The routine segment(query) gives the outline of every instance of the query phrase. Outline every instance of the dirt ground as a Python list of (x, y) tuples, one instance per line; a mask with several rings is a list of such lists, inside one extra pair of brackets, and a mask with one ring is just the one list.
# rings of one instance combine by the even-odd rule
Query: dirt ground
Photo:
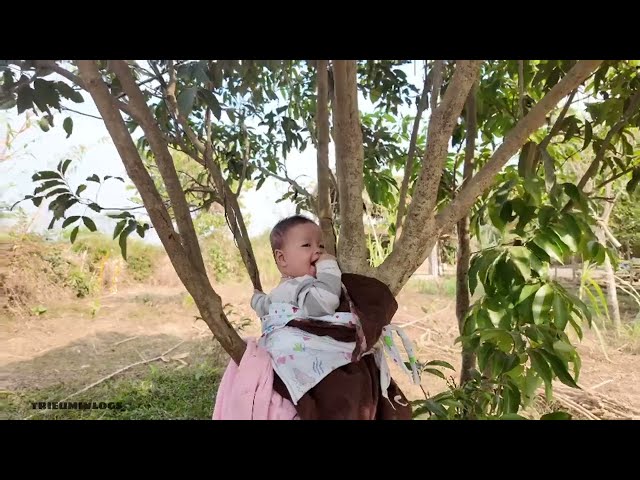
[[(99, 300), (89, 299), (66, 301), (48, 306), (45, 314), (24, 319), (0, 319), (0, 390), (6, 393), (29, 388), (44, 388), (61, 384), (88, 385), (132, 363), (155, 357), (182, 342), (171, 354), (182, 353), (183, 362), (189, 362), (189, 349), (193, 342), (213, 337), (182, 287), (139, 286), (134, 289), (103, 296)], [(640, 418), (640, 357), (637, 350), (620, 340), (615, 344), (606, 339), (604, 347), (592, 331), (588, 331), (578, 348), (583, 360), (579, 383), (583, 390), (581, 398), (559, 383), (556, 400), (573, 410), (576, 418), (611, 418)], [(422, 362), (436, 359), (448, 361), (457, 369), (452, 375), (457, 379), (460, 364), (459, 349), (454, 343), (457, 333), (454, 298), (420, 293), (407, 288), (398, 298), (400, 307), (394, 322), (404, 327), (416, 344), (418, 356)], [(230, 320), (239, 326), (245, 324), (241, 335), (256, 335), (260, 327), (248, 304), (253, 289), (248, 285), (214, 285), (225, 302)], [(411, 399), (425, 398), (420, 387), (412, 385), (405, 375), (392, 365), (393, 376)], [(426, 374), (421, 387), (431, 395), (445, 389), (444, 380)], [(589, 410), (585, 414), (580, 408)]]

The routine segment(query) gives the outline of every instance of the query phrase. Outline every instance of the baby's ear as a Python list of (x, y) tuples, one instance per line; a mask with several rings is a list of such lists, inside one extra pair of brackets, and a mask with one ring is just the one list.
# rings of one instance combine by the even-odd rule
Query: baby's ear
[(274, 255), (275, 260), (278, 266), (285, 267), (286, 265), (284, 254), (282, 250), (275, 250)]

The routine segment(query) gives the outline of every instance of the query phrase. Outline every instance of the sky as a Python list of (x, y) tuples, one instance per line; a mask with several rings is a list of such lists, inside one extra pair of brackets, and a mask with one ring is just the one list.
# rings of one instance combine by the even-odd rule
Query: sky
[[(66, 175), (73, 190), (82, 182), (88, 185), (82, 196), (92, 198), (102, 206), (123, 208), (135, 205), (128, 200), (137, 192), (127, 189), (132, 183), (101, 119), (97, 119), (71, 112), (64, 111), (55, 115), (56, 126), (45, 133), (38, 127), (35, 116), (32, 127), (16, 138), (12, 145), (14, 156), (0, 164), (0, 204), (7, 203), (12, 204), (33, 192), (35, 185), (30, 178), (37, 170), (55, 169), (59, 161), (69, 158), (73, 160)], [(281, 218), (295, 213), (295, 205), (288, 200), (275, 203), (288, 189), (288, 185), (270, 177), (258, 191), (246, 191), (241, 195), (244, 211), (250, 214), (248, 229), (251, 236), (258, 235), (268, 230)], [(303, 153), (293, 149), (285, 161), (289, 177), (295, 179), (301, 186), (309, 188), (316, 180), (316, 150), (311, 144)], [(20, 204), (28, 215), (29, 231), (46, 233), (53, 237), (60, 234), (59, 223), (50, 231), (46, 230), (52, 217), (45, 201), (37, 208), (29, 200)], [(85, 215), (93, 218), (100, 231), (113, 232), (115, 221), (84, 207), (73, 206), (66, 215)], [(15, 131), (25, 123), (25, 114), (20, 115), (14, 110), (0, 112), (0, 138), (3, 143), (7, 132), (7, 121)], [(411, 82), (422, 88), (424, 63), (420, 60), (402, 67)], [(83, 91), (84, 103), (76, 104), (69, 102), (64, 105), (86, 114), (100, 116), (89, 94)], [(125, 183), (111, 179), (101, 186), (84, 180), (94, 172), (102, 178), (106, 175), (119, 176), (125, 179)], [(73, 133), (68, 139), (61, 124), (66, 115), (73, 119)], [(359, 106), (361, 111), (372, 112), (374, 107), (359, 94)], [(335, 155), (334, 144), (329, 144), (329, 166), (335, 171)], [(157, 244), (159, 240), (151, 229), (144, 239)], [(413, 109), (405, 108), (404, 114), (415, 115)], [(53, 80), (63, 79), (54, 74), (47, 78)], [(8, 221), (0, 219), (0, 226), (6, 225)], [(428, 110), (423, 116), (423, 121), (429, 115)]]

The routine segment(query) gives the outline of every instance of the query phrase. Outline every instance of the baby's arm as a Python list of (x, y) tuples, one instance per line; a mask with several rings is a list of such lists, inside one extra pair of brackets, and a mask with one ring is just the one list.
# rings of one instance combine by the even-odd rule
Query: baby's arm
[(269, 307), (271, 300), (268, 295), (258, 290), (254, 290), (254, 293), (251, 300), (251, 306), (257, 314), (261, 317), (267, 315), (269, 312)]
[(309, 316), (317, 316), (330, 315), (334, 314), (340, 303), (341, 285), (341, 272), (336, 260), (333, 256), (328, 255), (316, 263), (316, 278), (310, 278), (303, 281), (296, 291), (296, 295), (298, 306), (304, 310)]

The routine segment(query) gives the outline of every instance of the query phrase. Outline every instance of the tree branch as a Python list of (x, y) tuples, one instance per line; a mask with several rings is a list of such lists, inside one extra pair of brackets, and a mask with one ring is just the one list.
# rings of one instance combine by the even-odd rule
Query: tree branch
[(566, 115), (579, 88), (575, 88), (571, 93), (548, 135), (543, 139), (538, 148), (543, 158), (545, 181), (546, 188), (550, 191), (556, 182), (555, 163), (548, 150), (548, 146), (552, 138), (557, 134)]
[(147, 106), (141, 91), (137, 85), (128, 65), (123, 60), (113, 60), (109, 62), (112, 69), (118, 78), (129, 99), (131, 107), (139, 117), (140, 126), (144, 131), (150, 147), (154, 154), (155, 160), (166, 187), (171, 203), (183, 246), (194, 268), (198, 269), (200, 273), (206, 275), (206, 270), (195, 230), (183, 190), (176, 171), (173, 159), (151, 112)]
[(266, 175), (274, 178), (283, 182), (288, 183), (300, 194), (304, 196), (312, 201), (315, 201), (313, 195), (298, 183), (294, 180), (289, 177), (286, 172), (284, 177), (281, 176), (270, 171), (264, 167), (258, 165), (257, 168)]
[[(457, 222), (458, 243), (456, 267), (456, 314), (460, 334), (462, 335), (464, 324), (470, 305), (470, 295), (468, 281), (468, 274), (470, 262), (470, 249), (469, 216), (467, 215)], [(474, 169), (475, 143), (477, 132), (477, 116), (476, 99), (478, 83), (476, 80), (469, 94), (465, 108), (467, 128), (463, 172), (463, 185), (472, 178)], [(463, 347), (460, 384), (463, 384), (471, 378), (471, 371), (475, 366), (475, 356), (473, 351)]]
[(176, 272), (196, 303), (204, 320), (208, 325), (224, 349), (228, 352), (235, 362), (239, 364), (246, 346), (224, 315), (220, 298), (211, 287), (207, 277), (196, 270), (191, 263), (178, 239), (167, 210), (162, 203), (162, 199), (142, 161), (113, 98), (102, 78), (96, 64), (92, 61), (78, 61), (79, 72), (86, 89), (92, 96), (110, 134), (127, 172), (142, 197), (144, 205)]
[(586, 79), (600, 64), (603, 60), (591, 60), (587, 61), (579, 61), (531, 110), (507, 135), (503, 142), (486, 164), (460, 192), (453, 201), (446, 206), (440, 214), (436, 215), (436, 226), (438, 230), (446, 230), (450, 228), (467, 213), (478, 197), (492, 184), (494, 177), (512, 156), (516, 154), (530, 135), (544, 124), (546, 115), (550, 111), (556, 106), (558, 102)]
[(243, 156), (243, 166), (236, 193), (237, 198), (240, 194), (244, 180), (245, 180), (246, 174), (248, 167), (250, 151), (250, 143), (248, 133), (243, 121), (241, 125), (243, 131), (245, 135), (245, 142)]
[(414, 271), (426, 258), (435, 241), (433, 212), (436, 202), (439, 185), (446, 159), (449, 141), (470, 89), (479, 74), (480, 61), (459, 61), (442, 101), (433, 112), (430, 120), (426, 148), (421, 171), (414, 188), (414, 194), (404, 224), (404, 232), (395, 245), (391, 253), (380, 266), (378, 270), (379, 275), (390, 287), (394, 294), (398, 293)]
[(554, 124), (551, 130), (548, 135), (544, 138), (540, 144), (540, 148), (545, 149), (547, 148), (552, 138), (557, 134), (566, 115), (578, 90), (577, 86), (571, 93), (567, 99), (564, 106)]
[(367, 256), (363, 218), (363, 199), (364, 181), (363, 177), (364, 157), (362, 134), (357, 99), (356, 61), (334, 60), (333, 65), (335, 96), (334, 112), (336, 161), (340, 203), (340, 233), (337, 248), (339, 263), (344, 273), (363, 273), (368, 271)]
[(317, 205), (317, 212), (326, 250), (331, 255), (336, 255), (336, 242), (331, 205), (330, 192), (329, 143), (328, 74), (328, 60), (318, 60), (316, 69), (317, 75), (317, 106), (316, 119), (318, 136), (317, 145), (317, 178), (318, 182)]
[(604, 186), (605, 186), (623, 176), (629, 173), (630, 173), (638, 167), (634, 166), (621, 172), (606, 180), (599, 184), (595, 187), (595, 190), (598, 190)]
[[(396, 229), (394, 241), (398, 239), (401, 233), (405, 210), (406, 200), (409, 184), (413, 167), (415, 153), (421, 117), (428, 104), (428, 96), (432, 77), (425, 72), (425, 77), (422, 94), (418, 103), (412, 131), (408, 153), (404, 168), (404, 173), (399, 195), (399, 200), (396, 221)], [(437, 60), (434, 67), (434, 72), (442, 71), (443, 61)], [(434, 77), (443, 78), (441, 74), (434, 74)]]
[(51, 60), (35, 60), (34, 65), (38, 68), (42, 68), (51, 70), (56, 73), (70, 81), (83, 89), (88, 90), (86, 87), (82, 78), (72, 73), (56, 63), (55, 61)]
[[(220, 197), (221, 197), (228, 225), (233, 235), (250, 278), (255, 289), (262, 290), (257, 264), (243, 217), (236, 196), (230, 188), (223, 175), (218, 164), (214, 162), (210, 139), (205, 139), (206, 143), (200, 141), (185, 117), (179, 110), (175, 94), (176, 84), (176, 77), (172, 62), (169, 62), (169, 69), (170, 80), (165, 92), (170, 112), (180, 125), (195, 148), (203, 157), (204, 166), (209, 172)], [(194, 160), (202, 163), (193, 151), (190, 155)], [(210, 118), (206, 126), (208, 132), (210, 132), (211, 125)]]
[(103, 120), (102, 119), (101, 117), (86, 113), (82, 112), (63, 106), (61, 106), (62, 111), (63, 110), (72, 112), (80, 115), (99, 120)]
[(613, 126), (609, 131), (596, 155), (596, 157), (580, 180), (577, 186), (581, 190), (583, 190), (587, 182), (597, 173), (600, 163), (603, 159), (607, 149), (614, 135), (617, 134), (628, 121), (631, 116), (636, 113), (640, 105), (640, 90), (637, 90), (632, 97), (628, 106), (623, 115), (622, 119)]

